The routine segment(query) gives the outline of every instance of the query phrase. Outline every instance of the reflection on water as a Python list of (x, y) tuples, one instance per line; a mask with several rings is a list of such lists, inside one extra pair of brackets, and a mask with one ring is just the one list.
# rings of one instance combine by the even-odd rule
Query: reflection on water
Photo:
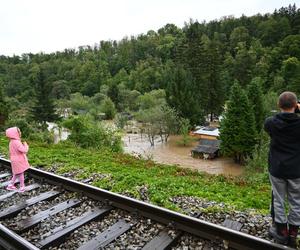
[(191, 149), (195, 147), (198, 143), (197, 141), (192, 143), (191, 146), (185, 147), (177, 145), (177, 142), (180, 138), (180, 136), (170, 136), (169, 140), (167, 144), (161, 142), (159, 137), (155, 142), (155, 146), (151, 147), (146, 135), (141, 136), (140, 134), (128, 134), (123, 137), (124, 147), (124, 152), (135, 155), (140, 155), (146, 158), (151, 158), (155, 161), (160, 163), (173, 164), (179, 165), (183, 167), (186, 167), (203, 171), (213, 174), (235, 175), (240, 175), (242, 172), (242, 168), (239, 164), (234, 163), (232, 159), (220, 157), (213, 160), (209, 160), (197, 159), (191, 157)]

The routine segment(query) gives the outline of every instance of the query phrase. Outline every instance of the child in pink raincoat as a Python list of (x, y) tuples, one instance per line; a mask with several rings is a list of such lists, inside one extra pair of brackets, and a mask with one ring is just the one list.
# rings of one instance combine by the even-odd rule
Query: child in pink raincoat
[(26, 142), (22, 143), (21, 140), (21, 131), (16, 127), (11, 127), (6, 130), (6, 135), (10, 140), (9, 147), (9, 151), (10, 157), (13, 176), (9, 184), (6, 189), (9, 190), (14, 190), (18, 189), (14, 186), (16, 179), (19, 178), (20, 183), (20, 187), (19, 192), (24, 192), (25, 190), (24, 177), (24, 173), (30, 166), (27, 159), (26, 153), (27, 153), (29, 148)]

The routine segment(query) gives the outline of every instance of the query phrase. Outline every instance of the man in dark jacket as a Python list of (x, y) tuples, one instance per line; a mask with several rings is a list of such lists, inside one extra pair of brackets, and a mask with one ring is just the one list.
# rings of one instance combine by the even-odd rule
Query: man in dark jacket
[[(270, 236), (280, 243), (285, 244), (289, 243), (292, 247), (296, 245), (296, 239), (298, 232), (298, 228), (300, 225), (300, 117), (294, 112), (298, 110), (297, 98), (295, 94), (291, 92), (283, 92), (279, 97), (278, 104), (281, 112), (272, 117), (267, 118), (264, 125), (265, 131), (269, 134), (271, 138), (268, 163), (269, 167), (270, 183), (271, 181), (273, 195), (272, 200), (272, 209), (274, 222), (269, 231)], [(285, 200), (287, 198), (289, 209), (287, 216), (285, 212)]]

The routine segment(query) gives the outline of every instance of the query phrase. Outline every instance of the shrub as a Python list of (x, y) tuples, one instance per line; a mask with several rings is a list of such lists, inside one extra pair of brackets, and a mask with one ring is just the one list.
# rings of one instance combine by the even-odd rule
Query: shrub
[(30, 137), (28, 136), (34, 132), (34, 130), (33, 125), (28, 122), (25, 118), (10, 118), (6, 123), (5, 128), (13, 127), (17, 127), (21, 130), (22, 134), (22, 137), (26, 138)]
[(116, 126), (121, 129), (122, 129), (127, 125), (128, 121), (129, 120), (128, 115), (127, 115), (123, 113), (118, 113), (116, 116)]
[(22, 134), (22, 138), (25, 138), (30, 140), (34, 140), (40, 142), (44, 142), (49, 144), (54, 142), (54, 137), (53, 133), (49, 132), (46, 127), (42, 126), (37, 123), (33, 122), (29, 122), (26, 118), (10, 118), (7, 122), (5, 127), (7, 128), (12, 127), (17, 127), (21, 130)]
[(185, 118), (181, 118), (179, 122), (180, 122), (180, 127), (179, 131), (182, 137), (181, 140), (177, 141), (177, 144), (184, 146), (189, 146), (190, 144), (190, 143), (195, 139), (190, 136), (189, 137), (190, 124), (189, 120)]
[(104, 127), (101, 122), (97, 122), (93, 120), (90, 116), (77, 116), (79, 117), (74, 117), (67, 120), (63, 122), (63, 126), (71, 130), (71, 134), (68, 139), (72, 141), (80, 146), (84, 148), (94, 148), (99, 149), (105, 147), (110, 149), (113, 151), (118, 152), (122, 151), (122, 147), (121, 136), (117, 130), (108, 127)]
[(40, 142), (44, 142), (45, 143), (50, 144), (54, 142), (54, 135), (53, 133), (48, 131), (49, 130), (37, 130), (39, 131), (35, 131), (28, 136), (28, 139)]
[(268, 167), (268, 161), (269, 143), (269, 139), (267, 133), (263, 132), (261, 132), (260, 141), (258, 144), (256, 144), (255, 148), (251, 157), (248, 157), (246, 161), (246, 166), (252, 170), (264, 172)]
[(108, 97), (104, 99), (101, 104), (101, 111), (105, 113), (106, 115), (106, 119), (112, 119), (114, 118), (116, 113), (116, 109), (114, 104), (110, 98)]

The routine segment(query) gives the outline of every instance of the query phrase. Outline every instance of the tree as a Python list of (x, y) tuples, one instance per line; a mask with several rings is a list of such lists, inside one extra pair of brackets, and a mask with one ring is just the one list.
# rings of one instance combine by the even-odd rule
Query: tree
[(129, 81), (129, 86), (128, 86), (131, 90), (135, 89), (142, 93), (148, 92), (152, 90), (158, 89), (164, 87), (162, 79), (163, 69), (160, 59), (150, 57), (145, 60), (141, 61), (138, 62), (135, 69), (130, 72)]
[(265, 118), (265, 114), (264, 99), (262, 89), (261, 87), (263, 83), (262, 84), (262, 79), (258, 77), (254, 77), (248, 87), (247, 95), (249, 100), (250, 106), (252, 106), (254, 114), (255, 120), (256, 130), (258, 134), (261, 132), (262, 127), (264, 118)]
[(32, 108), (31, 112), (34, 119), (35, 120), (40, 123), (45, 124), (47, 121), (50, 122), (58, 120), (58, 116), (55, 112), (55, 106), (50, 94), (52, 90), (52, 85), (48, 82), (46, 81), (45, 76), (44, 69), (40, 67), (38, 67), (34, 73), (33, 71), (33, 77), (32, 77), (35, 90), (35, 102), (33, 107)]
[(234, 51), (239, 42), (245, 42), (248, 47), (250, 40), (250, 38), (249, 33), (247, 29), (243, 26), (241, 26), (236, 28), (231, 32), (230, 37), (230, 42), (231, 50)]
[(143, 110), (149, 109), (155, 106), (161, 106), (165, 104), (166, 102), (166, 94), (164, 90), (160, 89), (156, 90), (153, 90), (138, 97), (139, 108)]
[(226, 106), (227, 106), (225, 111), (223, 120), (221, 121), (220, 134), (221, 145), (220, 146), (221, 152), (225, 155), (229, 156), (233, 156), (237, 163), (244, 163), (247, 156), (251, 155), (257, 140), (257, 135), (255, 127), (255, 120), (253, 110), (250, 105), (246, 93), (240, 86), (236, 81), (231, 89), (231, 94)]
[(264, 95), (264, 104), (266, 112), (266, 116), (272, 116), (275, 114), (273, 113), (279, 112), (278, 103), (278, 94), (276, 92), (272, 92), (270, 91)]
[[(185, 116), (184, 117), (189, 119), (193, 125), (197, 125), (204, 120), (204, 113), (203, 111), (207, 108), (208, 98), (207, 92), (209, 87), (207, 83), (208, 73), (206, 65), (205, 48), (204, 44), (209, 37), (204, 34), (205, 26), (196, 21), (195, 23), (191, 20), (189, 24), (184, 27), (184, 38), (180, 40), (180, 41), (176, 49), (176, 53), (175, 62), (177, 67), (183, 69), (188, 73), (191, 78), (188, 83), (187, 90), (192, 92), (194, 96), (194, 104), (199, 112), (191, 114), (196, 118)], [(200, 116), (200, 111), (202, 113)]]
[(145, 133), (147, 136), (151, 146), (154, 146), (155, 142), (155, 138), (158, 134), (159, 136), (159, 127), (157, 122), (161, 117), (163, 115), (159, 106), (156, 106), (151, 108), (143, 110), (140, 110), (136, 116), (139, 121), (143, 122), (142, 134), (143, 133)]
[(179, 125), (178, 119), (179, 121), (178, 115), (175, 109), (170, 107), (167, 105), (162, 105), (161, 108), (162, 115), (160, 120), (159, 121), (159, 134), (161, 138), (162, 141), (167, 142), (168, 139), (171, 134), (175, 134), (177, 132)]
[(93, 108), (92, 100), (87, 96), (81, 95), (83, 94), (76, 92), (78, 93), (75, 93), (70, 96), (70, 100), (67, 103), (74, 113), (79, 114), (86, 114), (89, 110)]
[(286, 17), (283, 17), (277, 20), (275, 18), (271, 17), (264, 21), (259, 23), (257, 29), (258, 27), (258, 34), (260, 39), (265, 46), (269, 46), (273, 44), (278, 42), (286, 36), (291, 34), (291, 28), (289, 23)]
[(0, 127), (2, 124), (3, 126), (8, 115), (8, 106), (4, 98), (2, 83), (0, 81)]
[(180, 123), (179, 127), (180, 125), (179, 131), (182, 137), (180, 141), (178, 141), (179, 144), (184, 146), (188, 146), (192, 139), (190, 135), (189, 136), (190, 127), (190, 123), (188, 119), (182, 118), (181, 118), (179, 122)]
[(299, 58), (297, 59), (300, 60), (300, 35), (288, 35), (280, 44), (281, 49), (282, 47), (282, 53), (287, 56)]
[(161, 105), (156, 105), (146, 109), (142, 109), (138, 112), (137, 117), (139, 121), (143, 122), (143, 129), (147, 136), (151, 145), (154, 146), (156, 136), (160, 136), (162, 142), (167, 142), (170, 134), (174, 134), (178, 128), (178, 116), (175, 110), (164, 104)]
[(286, 86), (284, 78), (280, 75), (279, 74), (274, 77), (273, 87), (272, 85), (272, 90), (276, 91), (277, 93), (281, 93), (285, 91), (286, 90)]
[(281, 69), (283, 77), (290, 91), (293, 91), (297, 93), (298, 94), (300, 94), (300, 61), (295, 57), (291, 57), (289, 58), (283, 62), (282, 69)]
[(205, 110), (210, 116), (210, 120), (212, 121), (214, 115), (218, 115), (221, 113), (224, 102), (225, 94), (225, 87), (226, 87), (222, 81), (221, 68), (221, 62), (222, 58), (220, 52), (220, 46), (218, 41), (214, 40), (208, 40), (204, 45), (204, 54), (206, 61), (205, 68), (206, 66), (206, 72), (207, 76), (205, 80), (207, 86), (208, 86), (206, 94), (207, 94), (207, 102), (205, 105)]
[(121, 100), (120, 101), (120, 96), (119, 89), (116, 83), (113, 83), (109, 86), (107, 94), (110, 99), (111, 99), (114, 104), (118, 109), (119, 111), (120, 109), (118, 104), (119, 104)]
[(256, 56), (255, 51), (246, 48), (246, 44), (242, 42), (238, 43), (237, 52), (234, 63), (234, 74), (235, 78), (239, 81), (242, 86), (245, 86), (251, 81), (255, 64), (256, 62)]
[(71, 135), (67, 139), (73, 141), (75, 144), (84, 148), (88, 148), (99, 149), (108, 148), (113, 151), (118, 152), (122, 152), (122, 146), (121, 137), (117, 130), (105, 128), (101, 122), (96, 122), (92, 117), (88, 115), (83, 115), (85, 116), (80, 116), (68, 118), (68, 119), (63, 121), (63, 126), (67, 128), (71, 131)]
[(53, 85), (51, 94), (53, 98), (59, 99), (68, 98), (70, 97), (70, 93), (71, 91), (69, 85), (68, 87), (68, 82), (64, 80), (60, 80), (53, 82)]
[(108, 97), (106, 98), (102, 101), (101, 108), (102, 112), (104, 112), (106, 116), (106, 119), (112, 119), (114, 118), (116, 113), (116, 109), (114, 104), (110, 98)]
[(198, 101), (199, 97), (198, 92), (194, 83), (194, 80), (189, 72), (185, 70), (182, 66), (178, 65), (178, 66), (172, 65), (174, 66), (170, 66), (168, 76), (169, 74), (168, 85), (166, 91), (166, 95), (167, 101), (170, 106), (175, 108), (179, 115), (180, 116), (190, 120), (192, 126), (203, 124), (204, 120), (204, 112)]

